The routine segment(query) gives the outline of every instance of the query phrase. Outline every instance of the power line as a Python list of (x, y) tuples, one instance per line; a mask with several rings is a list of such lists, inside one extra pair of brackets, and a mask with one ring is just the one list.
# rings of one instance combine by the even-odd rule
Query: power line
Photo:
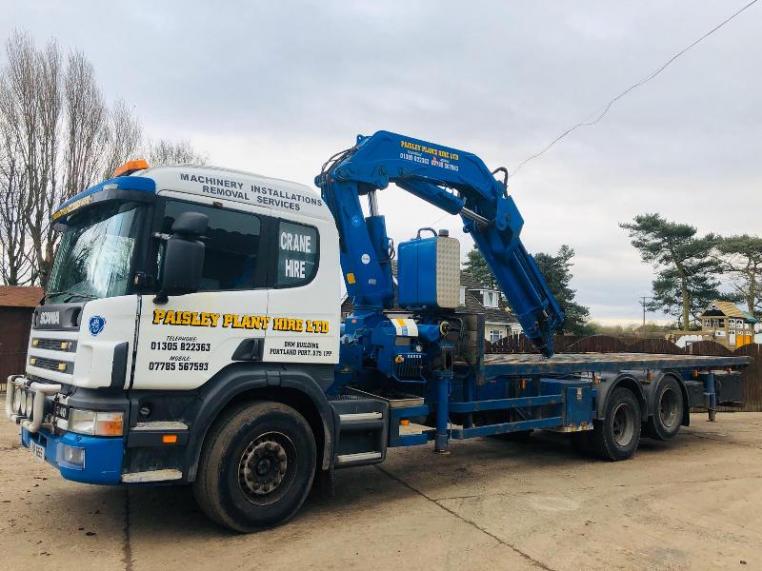
[(566, 137), (579, 128), (593, 126), (599, 122), (604, 118), (615, 103), (635, 89), (643, 85), (656, 77), (676, 60), (688, 51), (720, 29), (756, 3), (759, 0), (752, 0), (728, 17), (668, 59), (666, 62), (639, 81), (633, 84), (617, 95), (608, 102), (594, 119), (582, 121), (565, 130), (541, 150), (520, 162), (511, 173), (513, 177), (527, 163), (541, 156)]
[[(749, 8), (758, 2), (758, 0), (752, 0), (695, 40), (687, 46), (676, 53), (660, 66), (643, 78), (630, 86), (610, 100), (606, 104), (595, 118), (580, 122), (565, 130), (541, 150), (520, 162), (510, 175), (514, 177), (525, 164), (543, 155), (559, 142), (578, 129), (584, 127), (593, 126), (603, 119), (616, 102), (637, 88), (643, 85), (656, 77), (676, 60), (705, 39), (723, 27)], [(446, 213), (429, 225), (434, 226), (450, 214)]]
[(441, 221), (445, 219), (446, 217), (451, 216), (452, 216), (449, 212), (445, 212), (443, 215), (438, 218), (432, 223), (428, 226), (434, 227)]

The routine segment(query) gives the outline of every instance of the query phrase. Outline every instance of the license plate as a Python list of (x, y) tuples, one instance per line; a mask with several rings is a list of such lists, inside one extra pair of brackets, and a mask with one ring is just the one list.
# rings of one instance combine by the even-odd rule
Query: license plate
[(45, 460), (45, 447), (38, 444), (34, 442), (30, 442), (30, 447), (33, 457), (37, 460), (44, 462)]

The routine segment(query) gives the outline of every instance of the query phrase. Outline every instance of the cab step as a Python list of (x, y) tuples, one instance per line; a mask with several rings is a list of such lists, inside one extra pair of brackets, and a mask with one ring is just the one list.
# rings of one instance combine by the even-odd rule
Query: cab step
[(365, 464), (383, 461), (383, 454), (380, 452), (362, 452), (358, 453), (339, 455), (336, 458), (336, 467), (342, 467), (350, 465)]
[(343, 395), (342, 397), (330, 402), (338, 417), (339, 424), (336, 446), (335, 467), (340, 467), (364, 465), (382, 462), (386, 455), (389, 408), (387, 403), (379, 399), (365, 398), (352, 395)]

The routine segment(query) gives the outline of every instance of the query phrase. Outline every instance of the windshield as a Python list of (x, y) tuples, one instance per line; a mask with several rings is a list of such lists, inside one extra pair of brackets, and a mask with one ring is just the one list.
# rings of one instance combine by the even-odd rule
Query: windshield
[(131, 263), (144, 207), (128, 202), (107, 202), (96, 207), (86, 209), (72, 216), (66, 227), (55, 259), (47, 289), (47, 301), (57, 303), (126, 295), (130, 283)]

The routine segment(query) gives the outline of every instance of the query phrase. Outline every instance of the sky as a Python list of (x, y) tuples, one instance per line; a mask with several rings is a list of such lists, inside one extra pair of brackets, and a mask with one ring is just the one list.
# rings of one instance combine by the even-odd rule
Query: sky
[[(113, 2), (0, 0), (0, 39), (17, 30), (27, 31), (40, 45), (54, 37), (65, 50), (81, 50), (91, 60), (107, 100), (123, 99), (140, 119), (147, 137), (187, 140), (215, 164), (313, 185), (313, 179), (328, 156), (353, 144), (357, 135), (389, 130), (478, 154), (491, 169), (505, 165), (510, 171), (573, 124), (591, 117), (612, 97), (646, 75), (746, 2), (600, 1), (425, 2), (419, 1), (211, 2)], [(762, 41), (762, 2), (688, 52), (654, 80), (620, 100), (597, 126), (577, 131), (542, 156), (526, 164), (511, 178), (509, 190), (526, 220), (522, 238), (529, 252), (553, 252), (566, 243), (576, 250), (573, 286), (594, 319), (602, 323), (635, 322), (642, 318), (638, 297), (649, 294), (653, 271), (639, 256), (618, 224), (647, 211), (696, 226), (701, 232), (762, 234)], [(378, 196), (390, 234), (397, 242), (414, 237), (417, 228), (435, 223), (462, 239), (463, 254), (472, 246), (457, 220), (391, 186)]]

